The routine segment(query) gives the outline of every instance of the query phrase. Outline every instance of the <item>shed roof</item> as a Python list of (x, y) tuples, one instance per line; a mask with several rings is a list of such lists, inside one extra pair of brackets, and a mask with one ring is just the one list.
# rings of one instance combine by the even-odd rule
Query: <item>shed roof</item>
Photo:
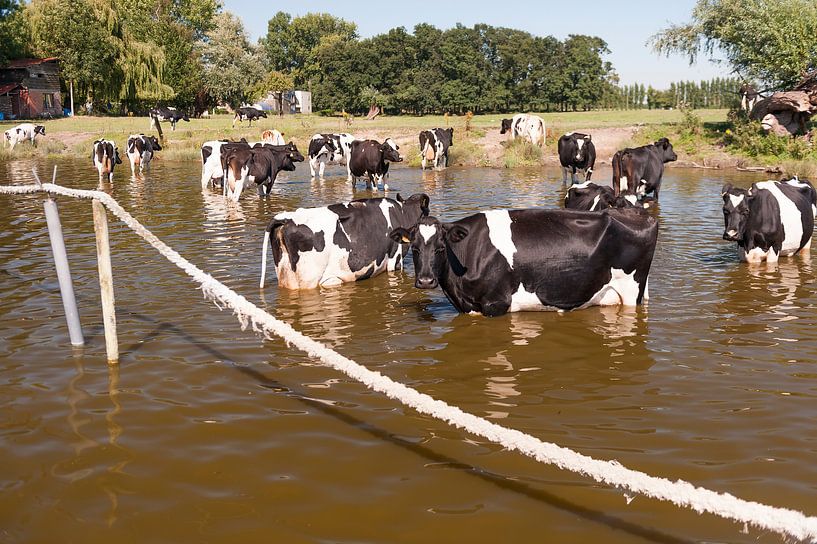
[(8, 84), (0, 85), (0, 95), (2, 95), (17, 89), (18, 88), (23, 88), (23, 86), (19, 84), (15, 83), (10, 83)]
[(21, 59), (17, 59), (9, 61), (10, 62), (1, 68), (23, 68), (48, 62), (56, 61), (60, 60), (56, 57), (47, 57), (49, 58), (34, 59), (36, 58)]

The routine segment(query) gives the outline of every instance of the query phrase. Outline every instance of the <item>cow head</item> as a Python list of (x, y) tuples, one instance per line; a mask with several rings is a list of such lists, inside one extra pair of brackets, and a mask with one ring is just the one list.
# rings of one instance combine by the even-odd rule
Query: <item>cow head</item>
[(259, 110), (257, 114), (258, 118), (259, 117), (267, 118), (267, 114), (263, 110)]
[(723, 209), (724, 220), (725, 226), (723, 236), (723, 240), (735, 241), (739, 241), (743, 239), (746, 226), (750, 211), (750, 202), (753, 197), (751, 189), (747, 190), (733, 187), (730, 183), (723, 186), (721, 193), (724, 202)]
[(152, 149), (155, 150), (162, 150), (162, 148), (156, 136), (151, 136), (147, 138), (151, 143)]
[(429, 216), (422, 219), (418, 222), (417, 226), (407, 229), (401, 227), (394, 229), (389, 236), (394, 240), (401, 243), (409, 243), (415, 270), (415, 287), (422, 289), (435, 289), (439, 284), (439, 280), (449, 260), (448, 245), (458, 243), (470, 234), (466, 228), (456, 224), (444, 224), (434, 217)]
[(579, 133), (574, 133), (570, 136), (575, 139), (576, 143), (576, 154), (575, 159), (578, 163), (582, 163), (587, 159), (589, 144), (592, 140), (590, 135)]
[(299, 151), (293, 142), (289, 142), (284, 148), (285, 152), (281, 165), (281, 169), (287, 171), (294, 171), (296, 168), (295, 162), (304, 162), (304, 156)]
[(380, 150), (384, 161), (397, 162), (402, 162), (403, 158), (398, 154), (399, 146), (395, 143), (393, 139), (387, 138), (384, 143), (380, 146)]
[(420, 218), (429, 216), (430, 211), (429, 207), (430, 201), (429, 196), (423, 193), (412, 194), (408, 199), (404, 200), (398, 192), (396, 199), (401, 205), (403, 212), (403, 216), (405, 220), (404, 224), (415, 224)]
[(46, 134), (46, 130), (44, 126), (40, 125), (36, 125), (34, 129), (34, 133), (37, 134), (45, 135)]
[(668, 139), (664, 137), (657, 140), (654, 144), (659, 150), (662, 160), (665, 163), (675, 161), (677, 160), (677, 156), (673, 149), (672, 145)]
[(512, 119), (502, 119), (501, 122), (501, 127), (500, 134), (504, 134), (512, 129)]

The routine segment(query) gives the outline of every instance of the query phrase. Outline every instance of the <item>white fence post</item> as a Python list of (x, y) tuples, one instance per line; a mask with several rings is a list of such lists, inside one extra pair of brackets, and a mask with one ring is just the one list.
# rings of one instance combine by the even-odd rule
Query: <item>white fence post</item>
[(93, 213), (99, 275), (102, 303), (104, 328), (108, 363), (113, 364), (118, 363), (119, 354), (116, 327), (115, 305), (110, 255), (109, 234), (107, 217), (105, 207), (97, 200), (92, 200)]

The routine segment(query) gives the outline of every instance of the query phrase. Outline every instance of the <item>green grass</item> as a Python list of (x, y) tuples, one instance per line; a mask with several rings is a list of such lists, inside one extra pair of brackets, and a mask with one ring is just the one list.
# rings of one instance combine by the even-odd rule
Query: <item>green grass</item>
[(502, 166), (506, 168), (511, 168), (542, 165), (543, 156), (542, 149), (538, 146), (532, 144), (528, 141), (521, 138), (518, 138), (504, 143), (505, 149)]

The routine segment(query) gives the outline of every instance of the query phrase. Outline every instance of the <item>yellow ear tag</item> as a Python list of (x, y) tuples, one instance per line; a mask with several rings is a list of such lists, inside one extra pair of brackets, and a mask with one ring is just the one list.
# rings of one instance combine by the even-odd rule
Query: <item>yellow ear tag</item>
[(402, 241), (404, 243), (409, 243), (412, 241), (409, 238), (404, 235), (403, 234), (401, 242)]

